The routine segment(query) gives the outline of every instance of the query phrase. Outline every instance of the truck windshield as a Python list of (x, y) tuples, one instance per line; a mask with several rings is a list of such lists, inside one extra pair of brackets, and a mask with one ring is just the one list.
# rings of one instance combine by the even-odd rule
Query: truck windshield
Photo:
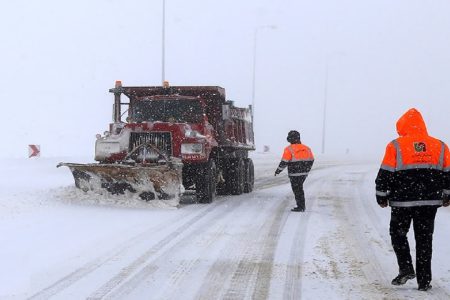
[(203, 112), (202, 107), (199, 101), (195, 100), (142, 100), (136, 101), (132, 112), (132, 119), (136, 122), (143, 122), (148, 121), (153, 122), (157, 121), (166, 122), (193, 123), (201, 123), (203, 116)]

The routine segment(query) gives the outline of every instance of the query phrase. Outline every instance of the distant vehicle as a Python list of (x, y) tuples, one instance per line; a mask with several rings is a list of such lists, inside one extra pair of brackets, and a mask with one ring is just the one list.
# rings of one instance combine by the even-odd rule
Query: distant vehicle
[[(100, 163), (86, 164), (61, 163), (57, 166), (68, 166), (72, 172), (77, 187), (86, 190), (98, 185), (112, 193), (123, 193), (127, 190), (140, 193), (141, 198), (148, 200), (170, 198), (185, 190), (195, 190), (197, 200), (202, 203), (212, 203), (216, 193), (237, 195), (252, 192), (254, 184), (254, 164), (248, 156), (249, 151), (255, 150), (251, 105), (247, 108), (239, 108), (225, 98), (225, 89), (217, 86), (169, 86), (167, 81), (163, 86), (126, 87), (118, 80), (114, 88), (109, 90), (114, 95), (113, 122), (103, 136), (98, 135), (95, 147), (95, 160)], [(129, 101), (122, 102), (121, 95), (125, 95)], [(121, 119), (127, 113), (126, 121)]]

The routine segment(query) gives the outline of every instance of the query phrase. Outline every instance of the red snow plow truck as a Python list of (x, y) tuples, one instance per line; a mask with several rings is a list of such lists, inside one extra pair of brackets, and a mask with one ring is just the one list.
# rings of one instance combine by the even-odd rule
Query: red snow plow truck
[(233, 102), (226, 100), (225, 89), (217, 86), (170, 86), (165, 81), (163, 86), (127, 87), (117, 80), (115, 88), (108, 90), (114, 95), (113, 122), (103, 136), (98, 135), (95, 146), (95, 159), (98, 163), (85, 164), (61, 163), (57, 165), (69, 167), (74, 177), (76, 186), (86, 191), (100, 187), (114, 194), (121, 194), (127, 191), (139, 193), (140, 197), (146, 200), (171, 198), (186, 190), (194, 190), (198, 201), (202, 203), (211, 203), (216, 194), (229, 194), (236, 195), (252, 192), (254, 183), (254, 166), (247, 153), (255, 149), (251, 106), (244, 108), (235, 107)]

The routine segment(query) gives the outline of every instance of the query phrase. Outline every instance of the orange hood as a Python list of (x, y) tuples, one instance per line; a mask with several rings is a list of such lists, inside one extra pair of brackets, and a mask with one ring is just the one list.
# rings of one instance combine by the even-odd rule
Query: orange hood
[(422, 116), (420, 112), (414, 108), (411, 108), (405, 113), (400, 117), (396, 124), (397, 131), (400, 136), (423, 135), (428, 135), (425, 123)]

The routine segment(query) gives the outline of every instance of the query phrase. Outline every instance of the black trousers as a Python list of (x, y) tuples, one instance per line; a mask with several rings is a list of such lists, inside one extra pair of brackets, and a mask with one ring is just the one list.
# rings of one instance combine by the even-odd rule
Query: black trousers
[(292, 189), (295, 196), (296, 204), (297, 202), (297, 207), (304, 210), (305, 208), (305, 199), (303, 187), (303, 184), (306, 178), (306, 176), (289, 176), (291, 184)]
[(420, 206), (416, 207), (392, 207), (391, 213), (390, 232), (392, 244), (396, 255), (400, 273), (414, 271), (407, 235), (412, 221), (413, 223), (414, 235), (416, 243), (416, 271), (417, 281), (419, 285), (424, 285), (430, 283), (432, 278), (431, 266), (432, 252), (432, 244), (434, 228), (434, 223), (437, 210), (437, 206)]

